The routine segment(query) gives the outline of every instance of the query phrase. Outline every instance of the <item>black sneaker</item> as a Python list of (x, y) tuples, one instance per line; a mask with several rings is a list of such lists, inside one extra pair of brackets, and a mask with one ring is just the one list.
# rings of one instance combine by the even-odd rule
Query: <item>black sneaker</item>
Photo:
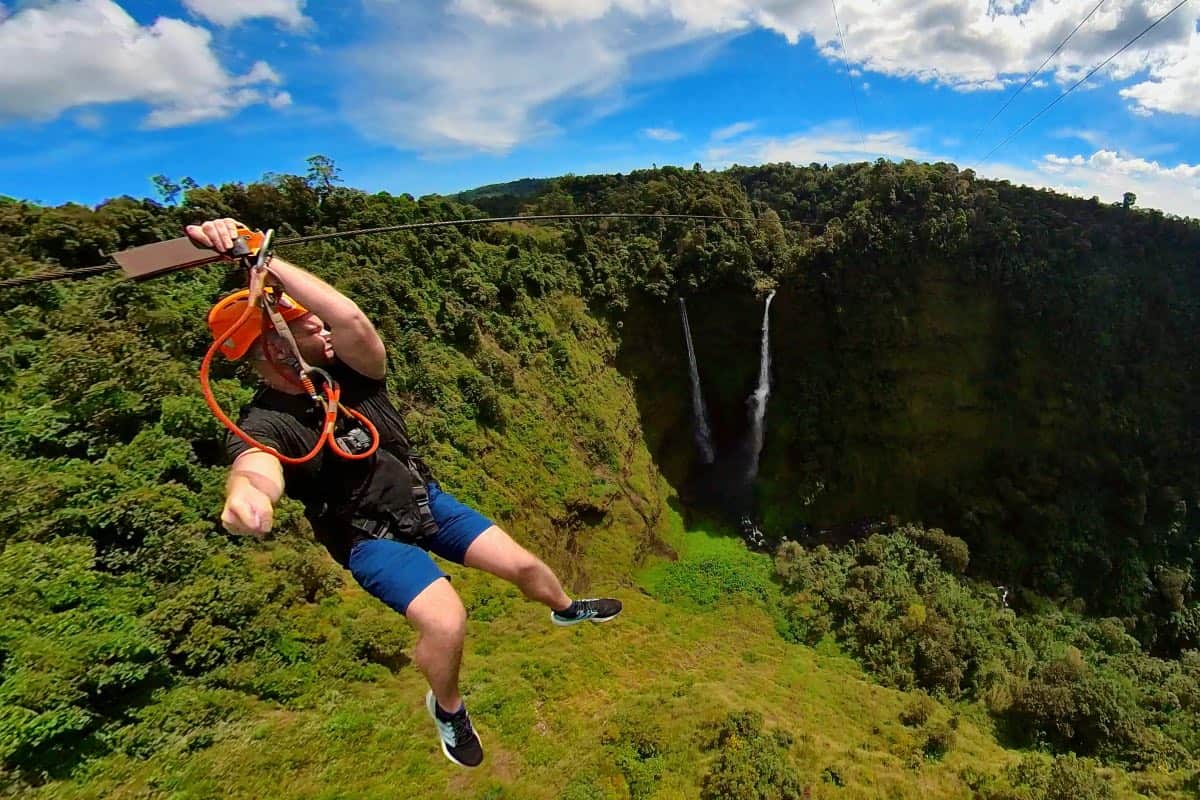
[(443, 719), (438, 715), (439, 707), (431, 689), (426, 696), (427, 710), (434, 721), (440, 736), (443, 752), (448, 759), (461, 766), (470, 768), (477, 767), (483, 760), (483, 750), (480, 740), (473, 727), (465, 706), (447, 719)]
[(608, 598), (576, 600), (571, 608), (563, 612), (551, 611), (551, 619), (557, 626), (570, 626), (588, 620), (597, 623), (606, 622), (616, 617), (622, 610), (622, 604), (619, 600)]

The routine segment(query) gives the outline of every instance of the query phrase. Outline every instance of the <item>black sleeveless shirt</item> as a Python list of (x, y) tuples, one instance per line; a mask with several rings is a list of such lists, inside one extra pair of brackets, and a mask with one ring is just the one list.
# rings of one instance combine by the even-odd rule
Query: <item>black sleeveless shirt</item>
[[(282, 464), (287, 494), (302, 503), (317, 538), (338, 562), (346, 566), (354, 533), (348, 522), (353, 517), (395, 520), (395, 516), (412, 506), (411, 490), (413, 479), (404, 458), (412, 452), (403, 418), (388, 398), (385, 381), (364, 376), (337, 359), (326, 370), (340, 386), (342, 404), (363, 414), (376, 426), (380, 437), (379, 451), (367, 460), (344, 460), (325, 447), (312, 460), (300, 465)], [(251, 437), (289, 457), (300, 457), (311, 451), (320, 433), (324, 415), (307, 395), (292, 395), (264, 386), (241, 412), (238, 424)], [(225, 445), (231, 461), (252, 448), (230, 432)], [(354, 422), (341, 415), (335, 435), (341, 435)]]

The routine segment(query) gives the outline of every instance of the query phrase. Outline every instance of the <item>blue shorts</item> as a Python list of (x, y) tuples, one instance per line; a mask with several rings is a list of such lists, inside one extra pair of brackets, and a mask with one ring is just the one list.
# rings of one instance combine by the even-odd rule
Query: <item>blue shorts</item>
[[(422, 547), (388, 539), (368, 539), (356, 543), (351, 550), (348, 566), (354, 578), (366, 591), (403, 615), (412, 600), (435, 581), (446, 576)], [(492, 521), (440, 489), (435, 481), (428, 484), (430, 509), (439, 528), (438, 533), (426, 544), (428, 550), (449, 561), (462, 565), (468, 547), (486, 530), (494, 525)]]

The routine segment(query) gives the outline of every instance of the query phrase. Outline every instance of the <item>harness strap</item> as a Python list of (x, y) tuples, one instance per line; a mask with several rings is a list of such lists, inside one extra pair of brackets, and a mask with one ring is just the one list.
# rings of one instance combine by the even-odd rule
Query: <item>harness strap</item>
[[(247, 250), (241, 255), (249, 270), (249, 294), (245, 311), (222, 335), (216, 337), (201, 363), (199, 377), (206, 402), (212, 412), (226, 428), (252, 448), (268, 453), (284, 464), (297, 465), (311, 461), (327, 444), (337, 456), (350, 460), (363, 460), (375, 454), (381, 441), (378, 430), (366, 416), (341, 404), (339, 386), (326, 371), (310, 366), (304, 359), (286, 322), (276, 308), (276, 298), (273, 292), (266, 291), (270, 257), (269, 245), (274, 231), (268, 231), (259, 250), (252, 254)], [(293, 366), (299, 377), (299, 384), (325, 412), (320, 433), (312, 449), (302, 457), (290, 457), (254, 439), (223, 412), (212, 391), (209, 378), (212, 360), (223, 342), (246, 325), (260, 308), (282, 340), (286, 342), (292, 354)], [(340, 446), (334, 435), (339, 412), (359, 422), (370, 434), (371, 446), (362, 452), (352, 452)], [(319, 392), (312, 378), (313, 374), (322, 377), (322, 385)], [(250, 255), (256, 255), (256, 262), (249, 264)], [(252, 324), (263, 325), (261, 319)]]
[[(407, 457), (404, 461), (408, 468), (411, 480), (411, 493), (418, 518), (419, 530), (403, 539), (421, 542), (429, 539), (436, 535), (440, 528), (431, 510), (429, 492), (426, 483), (428, 470), (420, 459), (415, 457)], [(350, 526), (358, 535), (355, 540), (363, 538), (401, 540), (397, 533), (395, 520), (373, 518), (354, 516), (349, 521)]]
[[(324, 373), (314, 368), (306, 362), (301, 353), (289, 326), (277, 309), (278, 297), (273, 293), (263, 293), (263, 307), (264, 315), (280, 338), (287, 346), (291, 353), (289, 366), (296, 372), (303, 387), (314, 399), (318, 399), (310, 375), (316, 372)], [(269, 256), (263, 267), (269, 272)], [(327, 374), (324, 375), (327, 380), (331, 380)]]

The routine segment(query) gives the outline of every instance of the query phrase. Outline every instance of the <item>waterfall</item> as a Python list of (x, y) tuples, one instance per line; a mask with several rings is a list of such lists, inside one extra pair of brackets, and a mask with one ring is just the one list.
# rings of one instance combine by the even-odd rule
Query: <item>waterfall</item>
[(759, 380), (757, 387), (747, 402), (750, 408), (751, 422), (751, 444), (747, 474), (747, 482), (753, 481), (757, 475), (760, 455), (764, 444), (765, 424), (765, 417), (770, 391), (770, 369), (769, 314), (770, 304), (776, 292), (772, 291), (766, 300), (762, 325)]
[(680, 312), (688, 354), (690, 375), (693, 413), (693, 433), (696, 446), (703, 464), (712, 464), (715, 457), (708, 417), (701, 390), (697, 361), (694, 350), (684, 297), (679, 297)]

